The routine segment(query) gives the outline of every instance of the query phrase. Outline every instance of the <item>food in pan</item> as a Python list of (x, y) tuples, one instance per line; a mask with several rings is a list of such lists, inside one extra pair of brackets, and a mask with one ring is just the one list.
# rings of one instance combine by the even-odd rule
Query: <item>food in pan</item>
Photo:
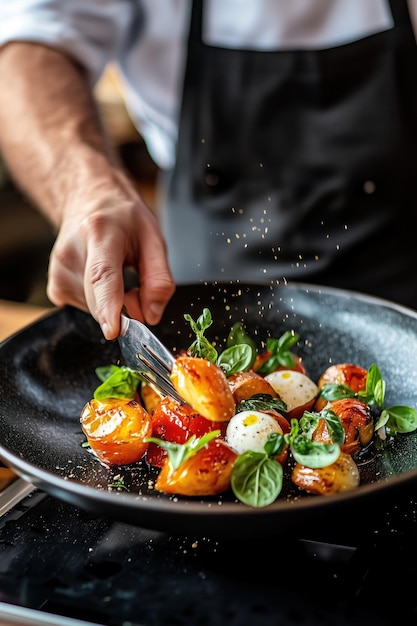
[(17, 474), (10, 468), (3, 466), (0, 460), (0, 493), (18, 478)]
[(267, 338), (262, 348), (257, 347), (242, 323), (233, 324), (225, 343), (226, 349), (218, 351), (204, 335), (212, 322), (210, 310), (205, 308), (197, 320), (185, 315), (197, 339), (177, 356), (170, 377), (185, 403), (164, 396), (150, 383), (142, 380), (138, 373), (124, 366), (98, 367), (97, 374), (102, 382), (81, 412), (81, 426), (91, 450), (103, 463), (112, 466), (146, 463), (158, 470), (154, 488), (162, 493), (189, 496), (213, 496), (230, 490), (238, 500), (252, 507), (268, 506), (280, 495), (285, 481), (289, 481), (303, 493), (328, 495), (357, 488), (360, 482), (359, 464), (363, 455), (373, 447), (388, 445), (393, 437), (417, 429), (417, 410), (406, 406), (385, 406), (385, 382), (376, 363), (367, 369), (353, 362), (330, 365), (315, 381), (309, 376), (306, 365), (292, 350), (299, 340), (299, 334), (286, 332), (279, 338)]
[(146, 440), (152, 433), (152, 418), (141, 403), (131, 398), (119, 398), (109, 397), (104, 399), (94, 398), (84, 406), (81, 416), (81, 423), (83, 430), (87, 435), (89, 444), (99, 459), (110, 465), (122, 465), (134, 463), (144, 455), (148, 446)]

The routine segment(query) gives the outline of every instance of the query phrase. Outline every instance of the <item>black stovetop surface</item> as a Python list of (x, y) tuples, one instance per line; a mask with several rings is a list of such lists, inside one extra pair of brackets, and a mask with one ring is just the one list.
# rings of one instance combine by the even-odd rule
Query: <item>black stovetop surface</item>
[(378, 524), (369, 529), (360, 517), (341, 520), (339, 528), (323, 528), (321, 532), (301, 539), (288, 533), (273, 538), (236, 541), (173, 535), (147, 530), (95, 516), (36, 490), (0, 519), (0, 601), (49, 613), (112, 626), (335, 626), (383, 626), (393, 624), (417, 624), (417, 504), (409, 495), (399, 496), (395, 503), (389, 503)]

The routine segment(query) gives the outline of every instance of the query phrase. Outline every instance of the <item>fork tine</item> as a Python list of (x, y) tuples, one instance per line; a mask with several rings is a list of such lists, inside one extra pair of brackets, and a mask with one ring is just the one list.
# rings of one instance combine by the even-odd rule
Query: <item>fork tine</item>
[(161, 358), (161, 356), (154, 351), (148, 344), (144, 343), (142, 347), (146, 352), (149, 358), (149, 360), (154, 366), (161, 374), (161, 376), (165, 376), (169, 375), (172, 369), (172, 366), (167, 364), (167, 362)]
[(184, 401), (178, 393), (170, 381), (166, 376), (162, 375), (154, 366), (152, 362), (146, 358), (143, 354), (137, 353), (138, 358), (145, 367), (147, 369), (138, 369), (139, 373), (147, 382), (152, 384), (161, 390), (166, 395), (183, 404)]
[(143, 378), (161, 390), (163, 394), (167, 395), (177, 401), (185, 403), (174, 387), (170, 378), (170, 373), (175, 360), (173, 355), (150, 330), (144, 323), (131, 319), (124, 307), (121, 314), (121, 332), (118, 338), (123, 357), (127, 365), (139, 372)]

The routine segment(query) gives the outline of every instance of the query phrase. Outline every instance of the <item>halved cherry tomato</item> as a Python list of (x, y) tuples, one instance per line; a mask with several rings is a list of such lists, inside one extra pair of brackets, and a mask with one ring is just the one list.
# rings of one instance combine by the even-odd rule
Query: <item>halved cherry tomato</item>
[(157, 405), (165, 396), (151, 384), (146, 382), (147, 383), (142, 383), (140, 391), (140, 399), (143, 405), (148, 412), (152, 415)]
[(290, 423), (288, 419), (278, 412), (274, 410), (269, 410), (271, 411), (263, 411), (267, 413), (268, 413), (274, 417), (277, 421), (281, 428), (284, 434), (290, 433), (291, 427)]
[(310, 468), (297, 463), (294, 468), (291, 476), (292, 482), (302, 489), (312, 494), (318, 494), (327, 496), (335, 493), (349, 491), (356, 488), (359, 484), (360, 480), (360, 476), (358, 468), (351, 455), (341, 452), (337, 460), (333, 463), (327, 466), (319, 468)]
[(18, 479), (18, 475), (11, 469), (7, 468), (9, 467), (3, 467), (0, 463), (0, 492), (13, 482)]
[[(226, 428), (226, 423), (222, 422), (215, 422), (206, 419), (189, 406), (178, 402), (170, 398), (166, 397), (157, 404), (152, 417), (152, 436), (168, 441), (184, 444), (192, 435), (199, 437), (210, 431), (220, 429), (223, 434)], [(167, 452), (158, 445), (152, 442), (149, 445), (146, 455), (146, 459), (149, 464), (160, 467), (163, 465), (167, 457)]]
[(374, 433), (374, 424), (370, 409), (368, 404), (355, 398), (344, 398), (330, 403), (330, 409), (338, 416), (341, 421), (345, 431), (345, 443), (341, 446), (341, 450), (351, 455), (358, 452), (371, 441)]
[[(339, 363), (331, 366), (324, 371), (320, 377), (317, 384), (320, 389), (327, 384), (333, 383), (344, 384), (350, 387), (354, 393), (355, 392), (366, 390), (366, 381), (368, 373), (368, 370), (355, 364), (349, 363)], [(315, 411), (320, 411), (327, 405), (328, 401), (318, 396), (315, 406)]]
[(322, 418), (318, 420), (318, 424), (312, 435), (312, 440), (317, 442), (326, 443), (332, 443), (332, 439), (329, 432), (325, 419)]
[(341, 363), (330, 366), (323, 372), (318, 381), (318, 387), (321, 388), (326, 384), (331, 383), (342, 383), (347, 385), (355, 392), (365, 390), (366, 386), (366, 381), (368, 370), (355, 364), (349, 363)]
[(150, 416), (141, 404), (132, 399), (116, 398), (107, 398), (105, 399), (92, 399), (82, 409), (80, 420), (82, 429), (91, 448), (102, 461), (110, 465), (124, 465), (136, 462), (143, 456), (149, 445), (145, 440), (152, 434), (152, 421)]
[(204, 358), (180, 356), (175, 359), (171, 373), (171, 379), (174, 386), (187, 403), (207, 419), (214, 421), (228, 421), (235, 413), (235, 402), (223, 370), (217, 365)]
[(266, 394), (275, 398), (279, 397), (277, 393), (269, 382), (263, 377), (252, 370), (240, 372), (231, 375), (227, 378), (230, 389), (231, 389), (236, 406), (241, 402), (248, 399), (257, 394)]
[(166, 493), (190, 496), (209, 496), (218, 494), (229, 489), (231, 482), (231, 473), (235, 462), (238, 456), (222, 439), (217, 438), (211, 440), (202, 448), (180, 465), (177, 469), (173, 470), (168, 459), (163, 466), (154, 487), (159, 491)]
[[(271, 411), (265, 411), (274, 417), (278, 423), (281, 428), (283, 434), (287, 434), (291, 431), (291, 427), (290, 423), (286, 418), (278, 412), (273, 410)], [(289, 451), (289, 447), (290, 446), (286, 445), (280, 455), (276, 456), (275, 459), (277, 461), (284, 467), (288, 461)]]

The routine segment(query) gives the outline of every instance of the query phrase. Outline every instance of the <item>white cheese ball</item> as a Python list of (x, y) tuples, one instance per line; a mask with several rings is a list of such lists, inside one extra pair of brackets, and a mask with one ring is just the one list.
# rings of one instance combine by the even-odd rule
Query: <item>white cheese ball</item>
[(318, 394), (319, 390), (316, 384), (309, 377), (302, 373), (294, 370), (277, 370), (265, 376), (265, 378), (271, 385), (281, 398), (286, 404), (288, 413), (294, 409), (308, 404), (313, 402)]
[(260, 452), (264, 451), (264, 446), (270, 433), (278, 433), (282, 434), (282, 429), (278, 422), (271, 415), (257, 411), (252, 411), (248, 410), (235, 414), (228, 423), (225, 436), (227, 442), (239, 455), (248, 450), (256, 451)]

